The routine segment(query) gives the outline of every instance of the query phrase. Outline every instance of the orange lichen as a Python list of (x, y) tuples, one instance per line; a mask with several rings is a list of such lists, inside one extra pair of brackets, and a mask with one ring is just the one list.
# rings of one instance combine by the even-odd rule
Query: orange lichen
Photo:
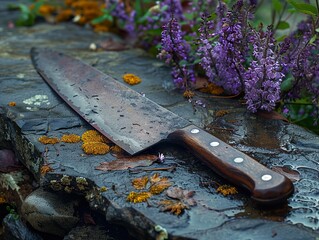
[(56, 8), (54, 6), (46, 4), (42, 5), (41, 5), (39, 9), (39, 13), (43, 16), (49, 15), (53, 14), (56, 10)]
[(40, 170), (40, 172), (42, 176), (49, 172), (53, 171), (53, 169), (48, 165), (43, 165)]
[(73, 134), (67, 134), (65, 135), (64, 135), (61, 137), (61, 141), (67, 143), (76, 143), (81, 141), (81, 137), (79, 135)]
[(95, 130), (89, 130), (85, 132), (84, 132), (81, 137), (81, 139), (84, 143), (89, 142), (94, 142), (109, 143), (110, 141), (105, 137), (97, 131)]
[(209, 93), (215, 95), (220, 95), (224, 93), (224, 89), (221, 87), (213, 83), (207, 83), (209, 84), (205, 87), (200, 89), (201, 92)]
[(189, 209), (189, 207), (185, 204), (180, 201), (167, 200), (163, 200), (159, 202), (159, 205), (163, 207), (162, 210), (163, 211), (169, 211), (174, 214), (176, 215), (180, 215), (184, 210), (185, 209)]
[(83, 151), (87, 154), (100, 155), (107, 154), (109, 152), (110, 148), (107, 144), (100, 142), (84, 142), (82, 145), (82, 147)]
[(74, 15), (73, 11), (70, 9), (64, 9), (60, 11), (59, 11), (55, 18), (56, 22), (61, 22), (70, 20)]
[(111, 147), (110, 150), (112, 153), (122, 153), (124, 150), (117, 145), (115, 145)]
[(112, 24), (110, 21), (102, 21), (104, 22), (92, 25), (93, 28), (95, 32), (106, 32), (110, 31), (110, 28)]
[(138, 203), (148, 201), (146, 200), (152, 196), (152, 194), (148, 192), (138, 192), (140, 193), (134, 192), (132, 190), (132, 193), (131, 191), (127, 197), (127, 201), (135, 203)]
[(9, 101), (8, 106), (14, 107), (12, 106), (16, 106), (16, 102), (12, 102), (14, 101), (10, 102)]
[(215, 116), (217, 117), (221, 117), (229, 113), (231, 111), (227, 110), (218, 110), (217, 112), (216, 110)]
[(237, 194), (238, 192), (236, 188), (232, 186), (226, 185), (222, 185), (217, 188), (217, 192), (218, 192), (224, 195), (224, 196)]
[(52, 137), (42, 136), (38, 138), (38, 141), (42, 143), (43, 144), (54, 144), (59, 143), (59, 139), (55, 137)]
[(190, 98), (194, 97), (195, 94), (193, 94), (195, 93), (190, 90), (186, 90), (183, 94), (184, 97), (188, 99), (192, 99)]
[(146, 186), (149, 180), (148, 176), (144, 176), (144, 177), (137, 178), (132, 180), (132, 184), (134, 188), (138, 190), (145, 189)]
[(0, 196), (0, 204), (6, 203), (6, 200), (4, 196)]
[(137, 76), (133, 74), (129, 73), (128, 74), (124, 74), (122, 77), (124, 81), (130, 85), (135, 85), (140, 83), (141, 81), (141, 79)]

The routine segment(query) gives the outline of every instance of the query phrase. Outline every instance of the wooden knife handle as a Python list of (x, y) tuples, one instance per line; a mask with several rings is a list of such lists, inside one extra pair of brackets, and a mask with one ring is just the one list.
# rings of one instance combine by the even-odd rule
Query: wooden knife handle
[(175, 131), (168, 136), (168, 139), (180, 144), (184, 145), (192, 151), (194, 155), (198, 157), (214, 171), (234, 184), (242, 186), (250, 191), (253, 199), (262, 204), (273, 204), (285, 200), (293, 193), (294, 189), (292, 182), (284, 176), (269, 169), (252, 158), (245, 154), (239, 151), (217, 138), (194, 125), (192, 125), (185, 128)]

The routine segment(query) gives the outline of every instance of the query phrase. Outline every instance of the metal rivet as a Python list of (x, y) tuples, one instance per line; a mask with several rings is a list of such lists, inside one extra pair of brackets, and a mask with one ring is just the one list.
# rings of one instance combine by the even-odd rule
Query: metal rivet
[(220, 143), (215, 141), (213, 142), (212, 143), (211, 141), (210, 146), (214, 147), (219, 146)]
[(234, 159), (234, 162), (237, 163), (241, 163), (245, 160), (243, 158), (239, 157), (238, 157)]
[(268, 174), (263, 175), (261, 178), (263, 181), (268, 181), (272, 179), (272, 176)]
[(199, 133), (199, 130), (197, 129), (192, 129), (191, 132), (192, 133), (194, 134)]

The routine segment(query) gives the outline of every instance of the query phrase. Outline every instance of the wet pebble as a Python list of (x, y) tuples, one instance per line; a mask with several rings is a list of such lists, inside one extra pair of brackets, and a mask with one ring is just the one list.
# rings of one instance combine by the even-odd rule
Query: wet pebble
[(37, 189), (26, 198), (22, 206), (22, 217), (35, 229), (41, 232), (47, 233), (59, 236), (64, 236), (76, 225), (80, 218), (74, 216), (74, 209), (78, 202), (66, 195), (59, 195), (55, 193), (47, 192), (41, 189)]

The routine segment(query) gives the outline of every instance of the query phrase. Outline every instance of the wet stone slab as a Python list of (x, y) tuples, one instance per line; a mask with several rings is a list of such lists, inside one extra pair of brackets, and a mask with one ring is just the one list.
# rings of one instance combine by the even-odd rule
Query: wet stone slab
[[(110, 51), (91, 52), (88, 46), (93, 42), (97, 43), (110, 40), (119, 41), (116, 36), (109, 34), (96, 34), (86, 29), (70, 24), (50, 25), (42, 23), (30, 28), (7, 29), (5, 20), (1, 23), (0, 54), (0, 147), (5, 147), (10, 143), (21, 160), (42, 186), (51, 191), (60, 191), (84, 196), (92, 208), (104, 214), (107, 221), (125, 226), (132, 235), (138, 238), (153, 239), (165, 239), (166, 233), (173, 239), (204, 239), (215, 234), (220, 239), (227, 239), (231, 236), (250, 238), (258, 236), (262, 239), (286, 239), (286, 235), (303, 236), (305, 240), (318, 238), (319, 220), (319, 165), (319, 137), (297, 126), (278, 120), (272, 120), (248, 113), (245, 108), (238, 99), (218, 99), (203, 95), (197, 97), (206, 103), (206, 107), (195, 106), (183, 98), (180, 92), (172, 88), (169, 69), (137, 48), (118, 52)], [(220, 185), (229, 183), (210, 170), (186, 150), (174, 145), (160, 144), (146, 152), (156, 155), (160, 152), (167, 156), (164, 164), (156, 163), (139, 171), (125, 170), (103, 171), (94, 169), (102, 163), (115, 160), (116, 156), (109, 154), (100, 156), (84, 155), (80, 143), (66, 144), (44, 145), (37, 140), (41, 136), (46, 135), (60, 138), (64, 134), (82, 134), (91, 128), (54, 94), (32, 67), (29, 54), (30, 48), (35, 46), (49, 48), (66, 53), (92, 65), (120, 81), (123, 73), (134, 73), (142, 78), (142, 83), (133, 87), (137, 92), (142, 92), (149, 98), (181, 116), (206, 129), (229, 144), (253, 157), (270, 168), (283, 166), (298, 173), (299, 179), (294, 182), (295, 192), (286, 203), (268, 208), (261, 208), (251, 201), (246, 191), (238, 188), (239, 193), (231, 196), (223, 196), (215, 190)], [(138, 191), (132, 185), (132, 180), (139, 177), (150, 176), (157, 172), (162, 177), (167, 177), (174, 187), (194, 192), (192, 199), (197, 204), (190, 204), (188, 209), (178, 216), (162, 209), (157, 203), (170, 199), (165, 192), (153, 196), (146, 202), (135, 204), (127, 201), (128, 194), (132, 191)], [(145, 171), (150, 168), (164, 168), (174, 166), (175, 171)], [(43, 165), (48, 165), (54, 170), (42, 176), (40, 170)], [(221, 110), (227, 110), (227, 114), (222, 116), (217, 113)], [(8, 20), (15, 16), (6, 14), (4, 19)], [(7, 105), (12, 101), (17, 104), (13, 108)]]

